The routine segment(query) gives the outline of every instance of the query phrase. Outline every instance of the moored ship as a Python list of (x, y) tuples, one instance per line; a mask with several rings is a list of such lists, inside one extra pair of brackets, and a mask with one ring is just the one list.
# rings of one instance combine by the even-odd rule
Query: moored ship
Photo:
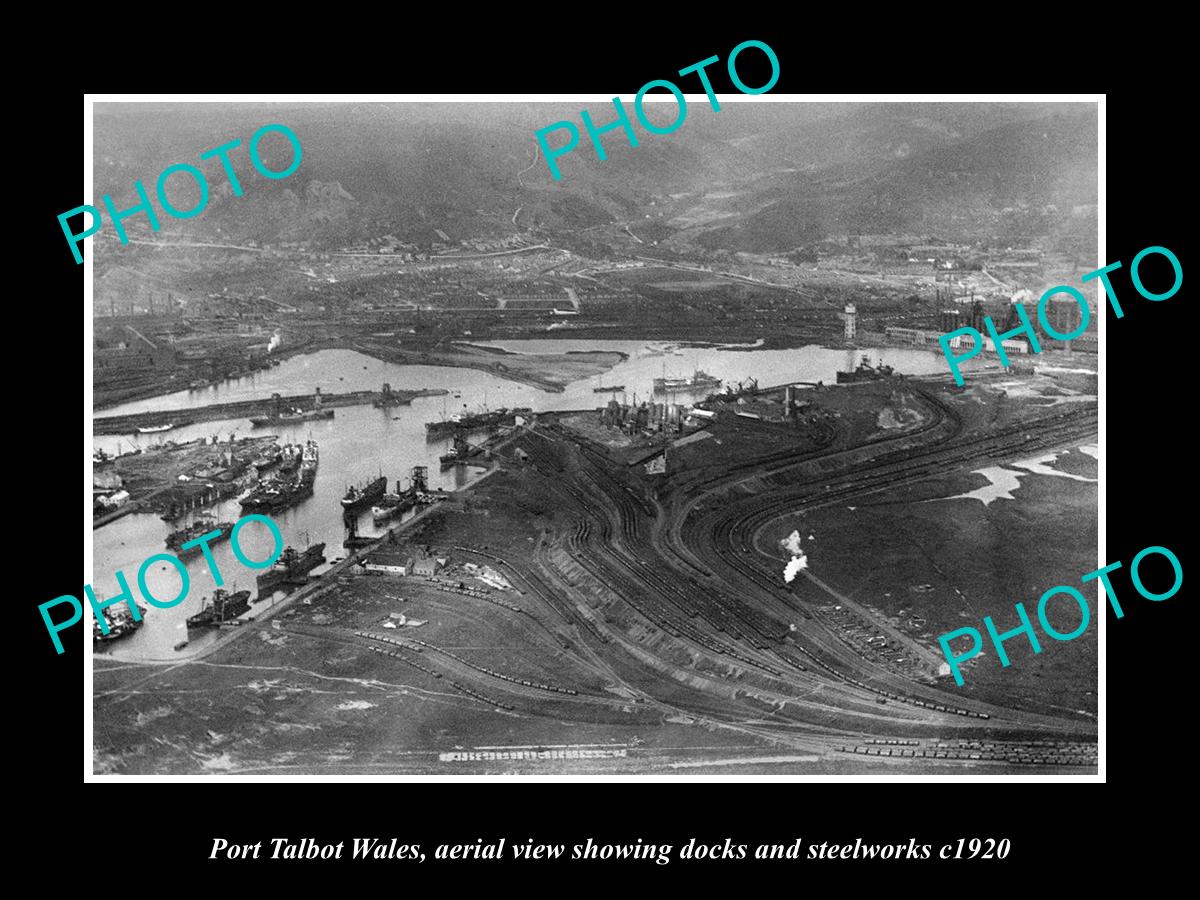
[(229, 540), (233, 526), (231, 522), (216, 522), (213, 518), (205, 516), (199, 518), (191, 524), (172, 532), (166, 539), (166, 546), (183, 559), (203, 552), (203, 546), (199, 544), (184, 549), (183, 545), (215, 530), (219, 530), (220, 535), (205, 543), (210, 546), (214, 544)]
[(93, 643), (108, 642), (113, 641), (127, 636), (140, 628), (143, 623), (147, 608), (140, 603), (136, 604), (139, 614), (143, 619), (135, 619), (125, 604), (115, 607), (102, 609), (100, 613), (104, 618), (109, 630), (106, 635), (103, 631), (98, 619), (93, 616)]
[[(427, 466), (416, 466), (412, 469), (409, 487), (402, 492), (395, 494), (384, 494), (379, 503), (372, 508), (373, 521), (377, 526), (399, 517), (419, 503), (421, 495), (427, 491)], [(397, 489), (400, 481), (397, 480)]]
[(416, 504), (415, 496), (410, 496), (411, 491), (407, 491), (403, 494), (384, 494), (379, 503), (372, 507), (372, 516), (374, 524), (378, 526), (401, 516)]
[(302, 445), (289, 443), (283, 446), (280, 453), (279, 466), (280, 471), (284, 473), (288, 473), (296, 471), (301, 464), (303, 449)]
[(341, 500), (341, 504), (347, 513), (356, 513), (371, 505), (386, 492), (387, 478), (381, 475), (363, 486), (354, 485), (349, 487)]
[(257, 471), (262, 472), (280, 463), (282, 459), (282, 449), (278, 444), (274, 444), (253, 460), (252, 464)]
[(383, 383), (382, 388), (381, 395), (372, 401), (372, 407), (383, 409), (388, 409), (394, 406), (406, 405), (411, 405), (412, 396), (399, 393), (393, 391), (389, 383)]
[(264, 427), (274, 425), (285, 425), (320, 419), (331, 419), (335, 416), (333, 408), (323, 408), (321, 395), (319, 387), (314, 393), (312, 409), (306, 411), (299, 407), (284, 408), (281, 395), (277, 393), (273, 394), (271, 399), (272, 410), (269, 414), (249, 417), (252, 427)]
[(233, 621), (249, 609), (250, 592), (247, 590), (237, 591), (232, 594), (219, 588), (214, 591), (211, 601), (205, 598), (201, 611), (187, 619), (187, 628), (219, 626)]
[(677, 390), (691, 390), (720, 388), (722, 384), (722, 379), (704, 372), (703, 370), (696, 369), (691, 377), (667, 377), (655, 378), (653, 382), (654, 392), (661, 392)]
[(518, 408), (510, 409), (504, 408), (496, 411), (475, 414), (457, 415), (442, 421), (425, 423), (427, 439), (443, 437), (452, 434), (457, 430), (468, 431), (496, 427), (509, 424), (518, 416), (528, 416), (532, 414), (532, 408)]
[(293, 445), (300, 458), (298, 473), (289, 475), (281, 473), (263, 482), (240, 501), (242, 510), (256, 511), (263, 510), (268, 511), (286, 509), (313, 495), (313, 484), (319, 462), (319, 451), (317, 442), (309, 439), (301, 450), (298, 445)]
[(313, 495), (312, 480), (299, 476), (291, 478), (273, 478), (266, 481), (240, 501), (241, 509), (251, 511), (276, 511), (288, 508)]
[(323, 552), (326, 545), (322, 542), (311, 546), (302, 552), (290, 547), (285, 548), (281, 556), (270, 569), (257, 577), (257, 584), (260, 600), (284, 584), (303, 583), (310, 571), (326, 561)]
[(297, 408), (273, 414), (249, 417), (252, 427), (264, 427), (293, 424), (316, 420), (331, 419), (335, 417), (335, 410), (331, 408), (322, 408), (305, 411)]
[(458, 463), (463, 462), (473, 455), (477, 454), (478, 450), (468, 443), (462, 431), (457, 431), (454, 437), (453, 444), (449, 452), (438, 457), (443, 470)]
[(885, 379), (894, 376), (894, 368), (881, 362), (877, 367), (871, 365), (869, 356), (864, 354), (854, 372), (836, 372), (836, 382), (842, 384)]

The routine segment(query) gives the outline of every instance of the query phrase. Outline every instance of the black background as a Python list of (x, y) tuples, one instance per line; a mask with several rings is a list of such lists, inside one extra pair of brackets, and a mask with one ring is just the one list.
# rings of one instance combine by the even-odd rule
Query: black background
[[(1126, 264), (1113, 278), (1126, 315), (1106, 314), (1107, 560), (1126, 563), (1114, 578), (1126, 618), (1107, 617), (1106, 784), (984, 783), (293, 784), (85, 784), (78, 631), (65, 632), (66, 654), (56, 656), (35, 607), (58, 594), (80, 594), (82, 569), (64, 537), (76, 534), (81, 466), (91, 452), (79, 428), (82, 339), (82, 267), (74, 264), (55, 215), (80, 204), (82, 89), (64, 78), (28, 101), (28, 175), (9, 182), (29, 195), (10, 216), (9, 268), (22, 274), (9, 337), (9, 422), (34, 426), (5, 436), (10, 452), (10, 572), (17, 584), (7, 622), (23, 653), (9, 669), (9, 698), (18, 708), (6, 731), (32, 801), (21, 808), (28, 844), (53, 861), (63, 880), (170, 891), (176, 885), (355, 884), (370, 890), (457, 889), (462, 878), (484, 877), (476, 891), (509, 891), (551, 878), (562, 892), (611, 876), (656, 890), (682, 881), (799, 893), (829, 886), (916, 884), (957, 893), (994, 885), (1038, 891), (1033, 871), (1068, 880), (1127, 858), (1156, 869), (1172, 861), (1177, 809), (1190, 767), (1192, 633), (1185, 624), (1188, 586), (1162, 604), (1138, 598), (1128, 580), (1128, 561), (1148, 544), (1170, 547), (1190, 572), (1184, 534), (1194, 444), (1194, 334), (1184, 319), (1187, 287), (1161, 304), (1143, 300), (1129, 284), (1128, 263), (1144, 246), (1166, 245), (1188, 269), (1183, 227), (1193, 180), (1175, 66), (1185, 59), (1161, 44), (1167, 26), (1084, 33), (1079, 22), (1019, 22), (1005, 33), (964, 22), (927, 28), (923, 8), (887, 21), (849, 10), (837, 21), (778, 22), (768, 13), (681, 34), (678, 26), (610, 25), (611, 9), (579, 10), (520, 11), (467, 37), (398, 12), (374, 25), (357, 19), (345, 33), (308, 19), (265, 29), (218, 26), (183, 60), (128, 59), (89, 72), (84, 87), (94, 92), (596, 92), (629, 97), (642, 85), (716, 53), (723, 61), (709, 71), (717, 93), (733, 92), (722, 65), (730, 49), (749, 37), (767, 42), (779, 57), (782, 75), (771, 93), (860, 92), (991, 93), (1065, 91), (1107, 93), (1107, 259)], [(834, 842), (945, 844), (963, 837), (1009, 837), (1014, 847), (1006, 862), (832, 863), (511, 864), (489, 863), (217, 863), (206, 859), (215, 835), (240, 844), (282, 837), (336, 841), (371, 835), (423, 844), (428, 856), (437, 843), (532, 839), (547, 843), (685, 843)], [(739, 73), (750, 86), (766, 81), (752, 50), (739, 57)]]

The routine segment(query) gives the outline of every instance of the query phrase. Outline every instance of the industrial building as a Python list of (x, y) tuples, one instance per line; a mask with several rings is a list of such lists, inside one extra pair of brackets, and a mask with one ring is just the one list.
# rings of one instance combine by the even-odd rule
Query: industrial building
[(405, 576), (413, 574), (414, 560), (410, 555), (388, 550), (378, 550), (371, 553), (364, 558), (361, 564), (365, 571)]

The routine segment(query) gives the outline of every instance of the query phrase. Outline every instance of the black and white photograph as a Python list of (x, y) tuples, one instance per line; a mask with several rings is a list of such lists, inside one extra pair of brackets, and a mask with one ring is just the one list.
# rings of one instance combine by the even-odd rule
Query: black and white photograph
[[(91, 600), (82, 594), (92, 777), (555, 776), (689, 778), (696, 776), (1096, 776), (1103, 597), (1095, 580), (1100, 542), (1099, 322), (1109, 306), (1101, 282), (1103, 126), (1096, 99), (803, 98), (787, 94), (709, 96), (679, 78), (686, 101), (660, 88), (622, 102), (520, 96), (423, 99), (96, 99), (92, 104), (90, 209), (63, 220), (64, 256), (80, 255), (90, 304)], [(1147, 289), (1166, 292), (1172, 266), (1162, 254), (1141, 263)]]

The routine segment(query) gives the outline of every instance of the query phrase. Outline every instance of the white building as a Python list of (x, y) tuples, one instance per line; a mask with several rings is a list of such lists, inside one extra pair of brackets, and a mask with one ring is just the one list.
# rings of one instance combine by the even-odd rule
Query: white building
[(366, 571), (405, 576), (413, 574), (414, 562), (412, 557), (392, 551), (380, 550), (368, 555), (361, 564)]

